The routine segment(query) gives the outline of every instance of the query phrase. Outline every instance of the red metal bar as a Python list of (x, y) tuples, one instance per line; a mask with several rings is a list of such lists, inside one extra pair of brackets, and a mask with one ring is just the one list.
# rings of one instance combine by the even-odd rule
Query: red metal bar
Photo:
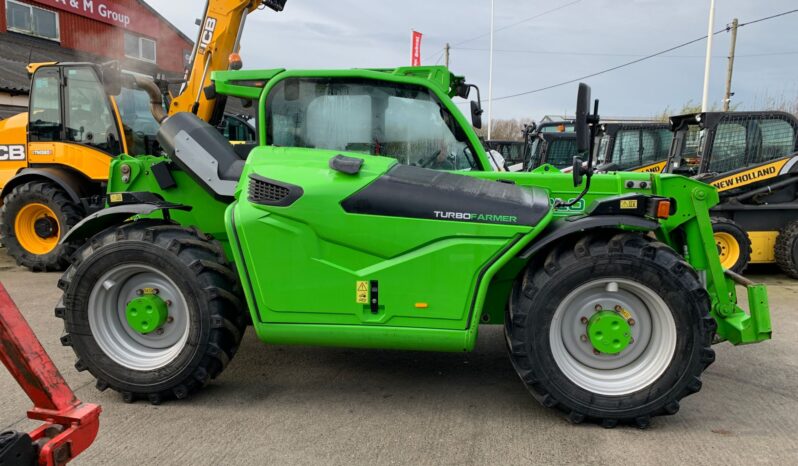
[(99, 426), (100, 407), (94, 404), (82, 403), (71, 390), (50, 358), (2, 284), (0, 282), (0, 359), (35, 405), (27, 414), (30, 419), (45, 421), (46, 422), (29, 434), (34, 442), (41, 439), (46, 441), (39, 451), (39, 465), (63, 465), (86, 449), (95, 439)]

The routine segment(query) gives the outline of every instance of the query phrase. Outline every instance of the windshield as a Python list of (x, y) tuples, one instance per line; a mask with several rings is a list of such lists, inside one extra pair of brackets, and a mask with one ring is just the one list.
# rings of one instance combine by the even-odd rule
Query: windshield
[(619, 170), (626, 170), (666, 160), (670, 147), (673, 134), (668, 128), (638, 128), (634, 129), (622, 129), (617, 132), (611, 157), (611, 161), (616, 164)]
[(757, 115), (749, 117), (730, 117), (719, 123), (713, 137), (708, 170), (710, 172), (721, 173), (739, 168), (753, 166), (789, 155), (795, 151), (796, 143), (796, 130), (788, 120), (777, 117), (762, 117)]
[(267, 107), (267, 143), (278, 146), (326, 149), (392, 157), (400, 163), (444, 170), (469, 170), (477, 168), (472, 147), (452, 115), (443, 107), (429, 90), (422, 87), (372, 80), (344, 78), (289, 78), (278, 83), (270, 92)]

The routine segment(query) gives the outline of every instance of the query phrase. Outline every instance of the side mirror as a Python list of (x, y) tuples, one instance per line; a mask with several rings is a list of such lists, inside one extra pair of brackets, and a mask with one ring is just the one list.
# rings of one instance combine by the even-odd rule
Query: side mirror
[(101, 70), (101, 78), (104, 88), (106, 94), (110, 96), (117, 96), (121, 93), (122, 87), (122, 74), (118, 62), (111, 62), (102, 65)]
[(480, 105), (475, 101), (470, 101), (471, 112), (472, 124), (475, 128), (480, 129), (482, 126), (482, 120), (481, 116), (483, 111)]
[(577, 107), (576, 111), (575, 128), (577, 148), (578, 153), (582, 154), (589, 151), (591, 134), (589, 126), (588, 117), (590, 112), (591, 96), (591, 90), (589, 86), (581, 82), (578, 88)]

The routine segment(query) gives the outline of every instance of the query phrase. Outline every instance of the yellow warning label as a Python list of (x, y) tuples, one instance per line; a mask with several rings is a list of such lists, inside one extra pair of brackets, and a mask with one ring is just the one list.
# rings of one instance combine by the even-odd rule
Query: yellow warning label
[(142, 288), (142, 294), (145, 295), (153, 295), (158, 294), (155, 288), (149, 287), (144, 287), (146, 288)]
[(619, 306), (620, 308), (618, 312), (624, 319), (628, 321), (628, 320), (632, 318), (632, 316), (630, 312), (623, 308)]
[(118, 193), (113, 193), (109, 195), (110, 199), (110, 202), (114, 203), (118, 202), (122, 202), (123, 198), (122, 194)]
[(368, 304), (368, 281), (356, 281), (356, 303), (361, 304)]
[(620, 208), (623, 209), (636, 209), (638, 205), (638, 201), (635, 199), (628, 199), (626, 200), (621, 200), (620, 203)]

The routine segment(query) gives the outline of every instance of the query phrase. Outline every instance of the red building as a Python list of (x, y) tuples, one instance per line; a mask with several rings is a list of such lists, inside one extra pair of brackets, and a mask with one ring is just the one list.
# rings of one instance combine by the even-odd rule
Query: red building
[(82, 61), (103, 62), (111, 60), (119, 60), (123, 69), (149, 75), (163, 74), (181, 75), (194, 43), (143, 0), (0, 0), (0, 118), (17, 113), (26, 105), (29, 84), (25, 66), (30, 62), (55, 61)]

